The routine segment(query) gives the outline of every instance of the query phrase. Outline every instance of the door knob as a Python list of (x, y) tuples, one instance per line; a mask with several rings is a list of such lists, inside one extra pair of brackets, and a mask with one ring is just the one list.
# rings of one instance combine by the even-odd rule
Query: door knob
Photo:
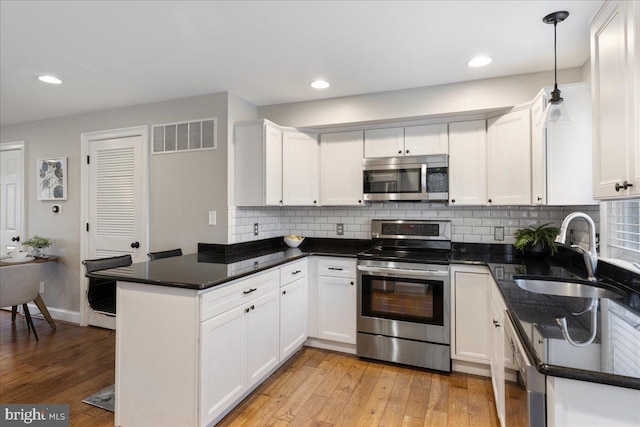
[(18, 236), (14, 237), (13, 236), (11, 240), (15, 242), (19, 242), (20, 241), (20, 237)]
[(131, 248), (136, 249), (140, 247), (140, 246), (139, 242), (135, 242), (130, 244)]

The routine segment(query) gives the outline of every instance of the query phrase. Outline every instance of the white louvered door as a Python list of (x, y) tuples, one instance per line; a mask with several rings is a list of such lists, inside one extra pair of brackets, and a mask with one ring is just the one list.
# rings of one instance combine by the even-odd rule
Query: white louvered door
[[(135, 262), (146, 260), (146, 231), (143, 226), (144, 218), (143, 172), (142, 155), (143, 146), (141, 135), (119, 138), (91, 141), (89, 152), (90, 157), (89, 172), (88, 259), (101, 258), (130, 254)], [(116, 328), (113, 318), (90, 312), (89, 317), (89, 324), (103, 327)]]
[(134, 260), (142, 260), (146, 252), (142, 231), (143, 204), (142, 186), (141, 149), (142, 145), (140, 136), (129, 137), (91, 142), (90, 153), (90, 200), (89, 231), (90, 235), (89, 252), (90, 258), (102, 258), (127, 254), (131, 254)]

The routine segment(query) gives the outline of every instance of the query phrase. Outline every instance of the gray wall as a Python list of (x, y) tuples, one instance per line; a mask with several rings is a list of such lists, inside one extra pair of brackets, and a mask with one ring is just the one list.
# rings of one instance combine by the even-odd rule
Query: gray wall
[[(39, 234), (54, 239), (51, 252), (62, 256), (57, 265), (48, 265), (44, 268), (42, 280), (46, 281), (45, 301), (50, 308), (78, 313), (80, 306), (80, 242), (81, 224), (80, 187), (81, 153), (80, 134), (89, 132), (143, 125), (150, 125), (212, 117), (218, 117), (218, 150), (172, 154), (150, 155), (150, 251), (181, 247), (185, 253), (196, 252), (197, 242), (226, 243), (228, 231), (227, 214), (227, 188), (228, 96), (226, 92), (211, 95), (91, 113), (62, 118), (9, 126), (0, 128), (0, 142), (25, 141), (25, 204), (26, 214), (25, 237)], [(34, 175), (36, 159), (48, 156), (66, 156), (68, 160), (68, 200), (61, 202), (63, 212), (57, 216), (51, 213), (52, 202), (37, 201)], [(218, 211), (218, 226), (208, 226), (208, 210)]]
[[(355, 122), (417, 117), (421, 116), (509, 107), (531, 101), (543, 87), (553, 85), (553, 71), (535, 73), (403, 90), (295, 103), (258, 107), (258, 117), (268, 119), (282, 126), (307, 127)], [(582, 67), (557, 71), (559, 84), (583, 81), (583, 72)]]

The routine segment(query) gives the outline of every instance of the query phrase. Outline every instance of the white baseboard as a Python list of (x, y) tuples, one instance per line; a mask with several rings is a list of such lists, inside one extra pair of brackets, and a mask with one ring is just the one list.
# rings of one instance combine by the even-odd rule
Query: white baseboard
[(457, 360), (453, 359), (452, 362), (452, 371), (486, 377), (491, 377), (491, 370), (490, 365), (465, 361)]
[[(51, 316), (54, 320), (58, 320), (79, 325), (80, 323), (80, 314), (79, 312), (56, 308), (54, 307), (47, 307)], [(33, 303), (29, 303), (28, 305), (31, 315), (38, 318), (44, 319), (44, 317), (41, 313), (38, 307)]]
[(356, 354), (356, 345), (331, 341), (315, 338), (308, 338), (304, 344), (306, 346), (334, 351), (351, 354)]

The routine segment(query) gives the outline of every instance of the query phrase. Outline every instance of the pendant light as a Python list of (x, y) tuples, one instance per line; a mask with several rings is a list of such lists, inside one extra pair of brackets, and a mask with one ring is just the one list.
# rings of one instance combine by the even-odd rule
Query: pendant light
[(564, 102), (557, 84), (557, 53), (556, 28), (558, 23), (563, 21), (569, 16), (569, 12), (565, 11), (557, 11), (545, 16), (542, 20), (545, 24), (554, 24), (554, 89), (551, 93), (551, 97), (548, 102), (543, 114), (537, 125), (546, 127), (550, 124), (561, 125), (567, 125), (574, 123), (574, 119), (569, 113)]

